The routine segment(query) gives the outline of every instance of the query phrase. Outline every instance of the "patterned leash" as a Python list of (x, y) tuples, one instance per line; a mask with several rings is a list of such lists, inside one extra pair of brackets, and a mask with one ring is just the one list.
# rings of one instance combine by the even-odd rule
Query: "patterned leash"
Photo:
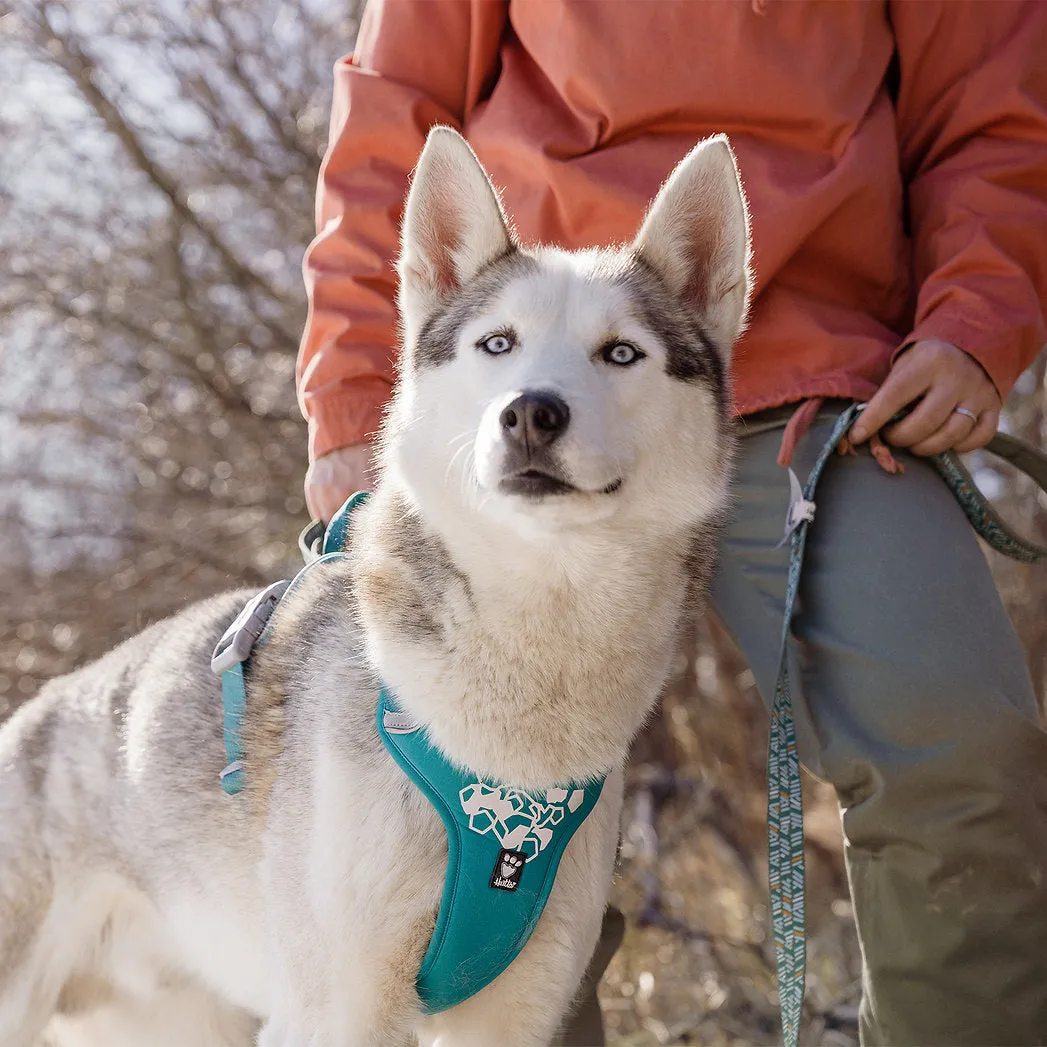
[[(787, 645), (798, 591), (807, 533), (814, 516), (816, 486), (827, 462), (865, 405), (853, 405), (839, 416), (802, 489), (791, 472), (792, 495), (786, 529), (790, 552), (778, 673), (771, 713), (768, 759), (768, 815), (769, 879), (773, 936), (775, 943), (781, 1020), (786, 1047), (797, 1047), (804, 995), (806, 966), (804, 845), (801, 782), (788, 670)], [(950, 450), (929, 459), (954, 494), (977, 533), (996, 550), (1023, 563), (1047, 561), (1047, 550), (1011, 532), (975, 485), (959, 456)], [(1039, 450), (1013, 437), (998, 433), (985, 449), (1011, 463), (1047, 492), (1047, 458)]]

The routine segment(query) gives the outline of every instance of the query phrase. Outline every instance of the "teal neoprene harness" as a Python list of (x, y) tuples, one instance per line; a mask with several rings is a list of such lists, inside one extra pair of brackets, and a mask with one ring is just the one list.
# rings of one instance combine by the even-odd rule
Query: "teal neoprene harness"
[[(597, 803), (604, 781), (566, 784), (543, 792), (530, 792), (495, 783), (453, 765), (431, 741), (425, 729), (400, 710), (385, 685), (380, 686), (376, 723), (380, 738), (394, 760), (433, 805), (447, 830), (448, 862), (435, 930), (417, 976), (417, 992), (425, 1010), (431, 1014), (453, 1007), (481, 990), (508, 967), (529, 939), (546, 905), (565, 847)], [(221, 773), (222, 788), (232, 796), (244, 788), (240, 727), (246, 699), (244, 669), (254, 648), (265, 641), (271, 616), (281, 599), (309, 570), (344, 555), (351, 513), (367, 496), (357, 493), (342, 507), (322, 536), (314, 526), (302, 537), (308, 563), (291, 582), (276, 582), (249, 602), (217, 645), (211, 667), (221, 674), (227, 766)]]
[(437, 809), (448, 837), (448, 865), (436, 927), (416, 980), (419, 995), (429, 1013), (444, 1010), (472, 996), (506, 969), (529, 939), (546, 904), (564, 848), (596, 804), (604, 783), (566, 786), (540, 794), (489, 784), (474, 774), (454, 767), (430, 742), (425, 731), (397, 710), (383, 687), (378, 708), (378, 732), (394, 759)]
[[(563, 849), (597, 800), (603, 784), (568, 785), (539, 796), (489, 784), (452, 766), (430, 743), (425, 732), (396, 708), (391, 695), (382, 687), (378, 708), (378, 730), (391, 755), (435, 806), (447, 830), (449, 859), (437, 926), (419, 974), (418, 993), (430, 1013), (448, 1008), (472, 995), (503, 971), (526, 943), (545, 905)], [(797, 1047), (803, 1005), (806, 958), (804, 906), (805, 886), (801, 781), (786, 652), (798, 592), (807, 533), (814, 520), (816, 488), (824, 467), (865, 405), (853, 405), (839, 416), (804, 485), (789, 471), (791, 495), (785, 536), (790, 552), (777, 681), (772, 705), (768, 758), (768, 829), (771, 909), (783, 1034), (786, 1047)], [(314, 565), (343, 554), (351, 511), (365, 496), (355, 494), (326, 528), (314, 523), (299, 542), (309, 562), (292, 583), (278, 582), (249, 602), (218, 645), (212, 665), (222, 676), (227, 762), (221, 785), (230, 795), (242, 789), (242, 764), (238, 730), (244, 707), (243, 666), (283, 593)], [(977, 533), (994, 549), (1024, 563), (1047, 560), (1047, 550), (1017, 536), (1005, 525), (979, 491), (958, 455), (950, 450), (929, 459), (954, 494)], [(1047, 461), (1041, 451), (1005, 434), (997, 434), (985, 449), (1010, 462), (1047, 492)], [(515, 891), (493, 887), (496, 876), (508, 881), (522, 868)]]

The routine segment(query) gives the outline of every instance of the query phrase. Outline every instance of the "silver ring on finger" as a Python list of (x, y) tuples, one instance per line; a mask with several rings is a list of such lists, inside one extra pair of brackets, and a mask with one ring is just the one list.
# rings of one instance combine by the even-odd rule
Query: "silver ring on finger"
[(978, 424), (978, 414), (968, 408), (961, 406), (954, 407), (954, 413), (958, 413), (970, 419), (974, 424)]

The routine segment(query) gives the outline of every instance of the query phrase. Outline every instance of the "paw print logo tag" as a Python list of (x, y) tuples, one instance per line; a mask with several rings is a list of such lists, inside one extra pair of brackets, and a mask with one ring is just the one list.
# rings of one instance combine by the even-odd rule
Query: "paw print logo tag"
[(517, 890), (527, 858), (522, 852), (509, 849), (502, 849), (499, 853), (490, 883), (491, 888), (511, 892)]

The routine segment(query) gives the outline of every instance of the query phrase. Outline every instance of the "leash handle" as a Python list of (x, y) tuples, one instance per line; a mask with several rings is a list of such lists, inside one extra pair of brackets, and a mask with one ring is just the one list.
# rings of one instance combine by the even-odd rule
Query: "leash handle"
[[(946, 451), (932, 457), (931, 461), (962, 507), (969, 521), (982, 539), (997, 551), (1021, 563), (1040, 563), (1047, 560), (1047, 549), (1019, 535), (1008, 526), (977, 487), (970, 473), (956, 452)], [(1042, 492), (1047, 493), (1047, 456), (1029, 443), (1007, 434), (997, 433), (984, 450), (1007, 462), (1032, 480)]]
[[(950, 449), (929, 457), (929, 461), (942, 477), (954, 495), (977, 534), (996, 551), (1020, 562), (1039, 563), (1047, 560), (1047, 549), (1019, 535), (1003, 520), (980, 490), (957, 452)], [(1009, 434), (997, 432), (982, 450), (1010, 464), (1033, 481), (1041, 492), (1047, 493), (1047, 454), (1031, 444)], [(914, 408), (910, 406), (897, 413), (888, 424), (896, 423), (909, 415)], [(862, 402), (851, 408), (859, 413), (868, 405)]]

